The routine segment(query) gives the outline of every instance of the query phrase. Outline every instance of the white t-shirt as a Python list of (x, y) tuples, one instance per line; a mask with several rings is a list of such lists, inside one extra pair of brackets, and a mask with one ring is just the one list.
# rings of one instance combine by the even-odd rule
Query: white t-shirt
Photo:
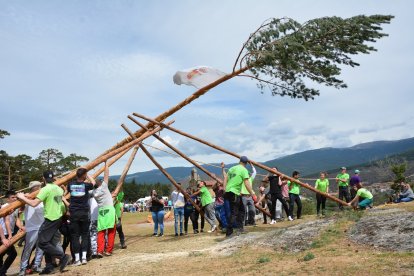
[(98, 217), (98, 204), (95, 199), (94, 197), (91, 197), (89, 201), (90, 209), (90, 215), (91, 221), (97, 221)]
[(99, 207), (109, 206), (113, 206), (113, 201), (112, 196), (109, 190), (108, 185), (105, 181), (102, 181), (102, 184), (97, 188), (93, 190), (93, 195)]
[[(9, 215), (10, 221), (10, 228), (13, 233), (15, 225), (18, 215), (18, 209), (16, 209), (13, 213)], [(0, 223), (3, 230), (4, 235), (8, 235), (7, 229), (5, 223), (4, 217), (0, 219)], [(7, 203), (3, 205), (2, 204), (1, 208), (4, 208), (10, 204)]]
[(42, 201), (40, 204), (35, 207), (32, 207), (28, 205), (26, 205), (24, 212), (25, 220), (25, 224), (26, 232), (35, 231), (39, 230), (39, 229), (41, 225), (44, 221), (44, 213), (43, 209), (44, 207)]
[(180, 192), (175, 190), (175, 191), (172, 192), (171, 197), (173, 207), (176, 208), (184, 207), (185, 203), (185, 199), (183, 194)]

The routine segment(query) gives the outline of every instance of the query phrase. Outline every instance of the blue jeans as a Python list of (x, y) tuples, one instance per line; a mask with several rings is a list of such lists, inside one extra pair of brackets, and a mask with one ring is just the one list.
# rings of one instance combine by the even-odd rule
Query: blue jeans
[(225, 209), (224, 204), (218, 205), (217, 203), (215, 206), (215, 215), (217, 219), (220, 223), (222, 228), (227, 228), (227, 222)]
[(404, 198), (401, 198), (401, 197), (393, 202), (396, 202), (394, 203), (405, 202), (409, 202), (414, 200), (414, 199), (408, 197)]
[(164, 230), (164, 210), (162, 210), (157, 212), (152, 212), (152, 217), (154, 224), (154, 234), (157, 234), (158, 230), (158, 225), (160, 229), (160, 234), (163, 234)]
[(373, 200), (371, 199), (364, 199), (360, 202), (359, 202), (358, 206), (363, 209), (364, 209), (370, 205), (372, 204)]
[(174, 208), (174, 213), (175, 229), (175, 233), (178, 234), (178, 220), (179, 218), (180, 226), (180, 235), (183, 231), (183, 227), (184, 211), (184, 207), (177, 207), (179, 208)]

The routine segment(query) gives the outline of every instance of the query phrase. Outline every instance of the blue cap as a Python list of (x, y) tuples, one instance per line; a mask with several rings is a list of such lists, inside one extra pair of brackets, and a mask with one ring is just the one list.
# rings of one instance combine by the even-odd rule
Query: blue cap
[(247, 157), (245, 156), (241, 156), (240, 161), (240, 162), (244, 163), (248, 163), (249, 161)]

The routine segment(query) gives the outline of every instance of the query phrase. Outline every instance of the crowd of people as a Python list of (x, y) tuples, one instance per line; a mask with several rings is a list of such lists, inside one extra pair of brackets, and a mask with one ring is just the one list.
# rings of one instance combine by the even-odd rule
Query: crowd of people
[[(87, 174), (87, 169), (79, 168), (76, 173), (76, 180), (63, 187), (56, 185), (53, 171), (45, 171), (43, 175), (45, 187), (41, 188), (42, 183), (37, 181), (29, 182), (30, 193), (38, 192), (34, 198), (26, 194), (9, 191), (5, 194), (7, 201), (3, 208), (19, 199), (27, 205), (23, 208), (17, 209), (0, 219), (0, 243), (8, 249), (0, 255), (0, 276), (5, 275), (18, 254), (10, 239), (20, 231), (26, 231), (25, 242), (21, 257), (19, 276), (33, 273), (50, 274), (58, 270), (63, 271), (69, 263), (75, 266), (84, 265), (92, 258), (110, 257), (114, 248), (115, 236), (118, 231), (121, 248), (127, 248), (121, 222), (123, 210), (123, 192), (116, 189), (111, 193), (108, 187), (109, 169), (105, 162), (105, 167), (103, 180), (93, 178)], [(285, 179), (276, 174), (269, 174), (264, 177), (259, 188), (259, 198), (254, 192), (252, 184), (257, 172), (246, 156), (242, 156), (238, 165), (231, 167), (226, 173), (224, 163), (221, 164), (224, 181), (217, 181), (212, 188), (215, 197), (210, 193), (205, 181), (199, 181), (195, 189), (187, 188), (185, 192), (179, 182), (171, 195), (171, 205), (174, 211), (174, 224), (175, 236), (188, 235), (188, 225), (191, 220), (194, 235), (204, 231), (205, 221), (211, 226), (208, 232), (213, 233), (219, 229), (229, 237), (245, 233), (245, 226), (256, 225), (256, 207), (270, 211), (270, 224), (275, 224), (277, 220), (276, 212), (278, 203), (285, 213), (287, 220), (292, 221), (302, 217), (301, 185), (291, 180), (299, 179), (300, 175), (299, 171), (294, 171), (291, 178)], [(362, 186), (359, 170), (355, 170), (351, 178), (344, 166), (334, 179), (338, 186), (338, 197), (356, 209), (372, 208), (373, 194)], [(160, 237), (164, 235), (164, 220), (166, 201), (152, 189), (148, 205), (154, 223), (153, 236)], [(317, 217), (325, 216), (326, 206), (326, 196), (329, 192), (329, 180), (325, 172), (321, 172), (315, 183)], [(414, 200), (414, 193), (409, 184), (401, 183), (402, 191), (395, 196), (394, 202), (406, 202)], [(267, 215), (263, 212), (263, 223), (268, 224)], [(249, 163), (251, 167), (251, 173), (246, 169)], [(45, 264), (42, 270), (41, 266), (43, 256)], [(71, 254), (65, 254), (68, 247)], [(339, 208), (343, 210), (343, 205), (339, 203)], [(34, 251), (34, 259), (29, 260)]]
[[(45, 171), (43, 175), (45, 186), (41, 189), (42, 183), (37, 181), (30, 182), (29, 187), (31, 193), (38, 192), (34, 199), (29, 194), (17, 193), (10, 191), (6, 192), (7, 203), (1, 207), (4, 208), (18, 199), (27, 204), (24, 208), (16, 210), (0, 219), (0, 234), (1, 242), (7, 249), (0, 257), (0, 275), (6, 275), (7, 271), (17, 256), (17, 252), (11, 241), (12, 237), (20, 231), (26, 231), (24, 246), (21, 257), (19, 276), (39, 272), (39, 274), (51, 274), (58, 270), (63, 271), (67, 265), (71, 264), (75, 266), (84, 265), (92, 258), (102, 258), (106, 256), (111, 256), (114, 246), (116, 232), (118, 232), (122, 249), (126, 248), (124, 235), (122, 229), (121, 219), (123, 210), (122, 204), (123, 198), (123, 192), (111, 193), (108, 188), (109, 174), (109, 167), (105, 164), (104, 180), (95, 179), (88, 175), (85, 168), (78, 169), (76, 173), (76, 180), (68, 184), (66, 188), (64, 186), (60, 187), (54, 183), (55, 177), (53, 171)], [(41, 263), (44, 256), (45, 265), (42, 270)], [(33, 251), (34, 253), (33, 261), (29, 261)], [(65, 253), (68, 247), (71, 254)], [(63, 243), (60, 236), (63, 235)]]

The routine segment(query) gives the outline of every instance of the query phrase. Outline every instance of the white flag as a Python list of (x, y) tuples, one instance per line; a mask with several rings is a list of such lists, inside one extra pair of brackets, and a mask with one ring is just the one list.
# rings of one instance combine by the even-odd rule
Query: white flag
[(182, 84), (191, 85), (199, 89), (209, 84), (226, 75), (226, 73), (220, 71), (214, 68), (206, 66), (198, 66), (193, 68), (187, 69), (181, 71), (177, 71), (173, 77), (174, 84), (180, 85)]

